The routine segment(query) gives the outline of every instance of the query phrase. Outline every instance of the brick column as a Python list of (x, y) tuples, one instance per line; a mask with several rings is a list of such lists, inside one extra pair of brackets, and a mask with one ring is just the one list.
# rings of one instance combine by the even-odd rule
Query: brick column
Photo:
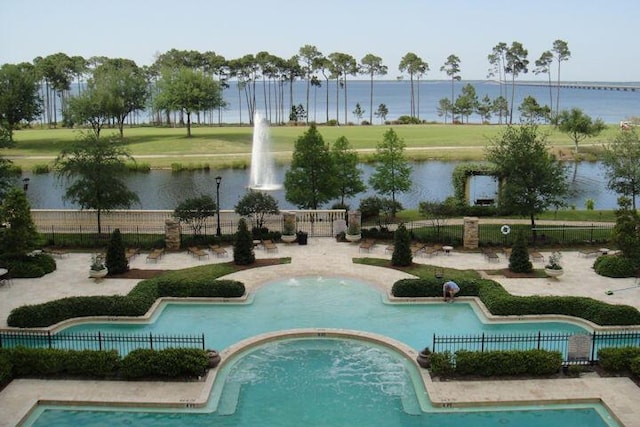
[(464, 217), (464, 224), (463, 245), (465, 249), (477, 249), (479, 244), (479, 219), (476, 217)]
[(180, 227), (179, 223), (171, 219), (165, 219), (165, 243), (166, 249), (172, 251), (176, 251), (180, 250), (181, 239), (180, 238)]

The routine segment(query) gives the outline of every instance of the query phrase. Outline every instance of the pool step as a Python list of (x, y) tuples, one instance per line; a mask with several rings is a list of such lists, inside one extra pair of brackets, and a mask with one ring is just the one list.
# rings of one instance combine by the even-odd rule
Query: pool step
[(404, 412), (410, 415), (422, 415), (422, 411), (419, 403), (414, 393), (408, 393), (402, 395), (401, 400)]
[(219, 415), (233, 415), (236, 411), (239, 399), (240, 392), (242, 383), (238, 382), (227, 382), (224, 386), (220, 399), (217, 410)]

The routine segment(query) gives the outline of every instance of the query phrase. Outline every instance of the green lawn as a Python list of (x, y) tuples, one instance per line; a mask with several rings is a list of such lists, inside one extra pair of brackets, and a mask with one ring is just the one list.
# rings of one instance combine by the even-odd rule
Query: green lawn
[[(125, 138), (131, 154), (154, 168), (168, 168), (175, 162), (205, 162), (214, 167), (246, 167), (249, 161), (252, 145), (252, 127), (193, 127), (191, 138), (186, 138), (186, 128), (166, 128), (142, 127), (125, 129)], [(503, 127), (496, 125), (460, 125), (429, 124), (425, 125), (405, 125), (392, 127), (406, 143), (406, 156), (413, 160), (439, 159), (444, 160), (480, 160), (484, 158), (484, 149)], [(79, 131), (67, 129), (29, 129), (14, 132), (15, 147), (0, 150), (0, 156), (11, 157), (16, 165), (28, 170), (36, 164), (49, 163), (62, 149), (79, 137)], [(340, 136), (347, 136), (353, 148), (360, 151), (361, 161), (370, 161), (371, 154), (382, 139), (384, 132), (392, 126), (377, 125), (373, 126), (350, 126), (332, 127), (320, 126), (319, 130), (327, 143), (332, 143)], [(289, 162), (296, 138), (308, 128), (304, 126), (279, 126), (270, 128), (272, 149), (278, 162)], [(581, 143), (580, 148), (584, 158), (593, 160), (603, 143), (612, 139), (617, 129), (611, 127), (598, 137)], [(565, 135), (548, 126), (541, 126), (542, 131), (549, 132), (548, 142), (556, 150), (561, 150), (564, 156), (571, 156), (574, 143)], [(101, 134), (105, 137), (116, 133), (116, 129), (104, 129)], [(37, 156), (42, 158), (20, 158), (24, 156)]]

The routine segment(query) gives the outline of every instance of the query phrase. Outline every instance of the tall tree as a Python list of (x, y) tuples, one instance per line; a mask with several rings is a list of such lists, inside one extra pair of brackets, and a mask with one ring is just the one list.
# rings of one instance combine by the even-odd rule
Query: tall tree
[(149, 95), (147, 78), (142, 69), (137, 66), (135, 62), (127, 59), (115, 58), (117, 59), (109, 59), (94, 69), (93, 76), (88, 86), (92, 86), (105, 93), (108, 98), (107, 107), (109, 115), (116, 119), (121, 139), (124, 135), (124, 123), (129, 114), (135, 111), (144, 109)]
[(361, 65), (360, 69), (362, 74), (370, 75), (370, 118), (369, 123), (373, 125), (373, 104), (374, 82), (374, 76), (379, 75), (386, 75), (388, 71), (388, 67), (382, 64), (382, 58), (372, 54), (366, 54), (361, 60)]
[(545, 135), (540, 134), (536, 125), (527, 124), (516, 127), (510, 125), (502, 131), (500, 135), (491, 140), (492, 145), (487, 149), (487, 160), (495, 164), (497, 173), (502, 182), (499, 198), (499, 205), (508, 211), (518, 215), (529, 216), (535, 239), (535, 216), (552, 206), (557, 207), (564, 205), (568, 187), (564, 165), (549, 152)]
[(192, 113), (216, 108), (223, 102), (219, 83), (203, 72), (183, 67), (172, 70), (164, 70), (162, 78), (159, 83), (160, 92), (155, 99), (156, 108), (172, 111), (183, 111), (187, 117), (187, 137), (191, 137), (191, 117)]
[(605, 154), (603, 160), (606, 170), (606, 176), (608, 180), (607, 187), (617, 193), (630, 199), (632, 203), (633, 212), (637, 209), (636, 199), (640, 192), (640, 139), (635, 130), (625, 130), (619, 132), (615, 137), (612, 142), (605, 147)]
[(554, 41), (552, 50), (556, 55), (556, 59), (558, 63), (557, 72), (556, 105), (556, 115), (558, 114), (559, 110), (560, 83), (561, 79), (561, 63), (568, 60), (571, 56), (571, 53), (568, 47), (568, 43), (565, 41), (559, 39)]
[(553, 112), (553, 103), (551, 79), (551, 65), (553, 61), (553, 53), (549, 51), (546, 51), (541, 54), (540, 58), (535, 61), (535, 65), (536, 67), (533, 72), (537, 75), (542, 73), (546, 73), (548, 77), (548, 82), (550, 100), (549, 107)]
[(491, 54), (488, 55), (488, 60), (491, 66), (488, 73), (489, 78), (493, 77), (497, 77), (498, 79), (500, 91), (500, 96), (507, 96), (503, 91), (505, 79), (504, 73), (506, 60), (505, 56), (508, 49), (508, 44), (501, 42), (493, 47)]
[(381, 194), (386, 195), (390, 194), (392, 199), (392, 210), (391, 215), (395, 218), (396, 210), (396, 194), (409, 191), (412, 185), (411, 178), (412, 169), (404, 155), (405, 144), (403, 139), (399, 138), (393, 128), (391, 128), (383, 134), (383, 139), (377, 146), (374, 158), (376, 165), (375, 170), (368, 181), (371, 187)]
[(38, 237), (36, 228), (31, 216), (31, 212), (28, 200), (24, 191), (14, 187), (7, 194), (5, 198), (0, 205), (0, 221), (9, 225), (2, 234), (2, 241), (0, 244), (0, 252), (23, 255), (35, 248)]
[(358, 167), (358, 157), (356, 152), (352, 150), (350, 143), (346, 137), (342, 136), (336, 140), (331, 148), (330, 154), (335, 168), (335, 185), (339, 190), (340, 204), (345, 207), (345, 198), (350, 198), (366, 190), (365, 185), (361, 178), (362, 171)]
[(102, 212), (118, 208), (130, 208), (132, 204), (138, 200), (138, 196), (127, 188), (123, 178), (128, 172), (125, 162), (130, 155), (117, 140), (100, 139), (93, 134), (89, 133), (70, 147), (63, 149), (55, 161), (56, 173), (62, 179), (66, 179), (68, 186), (65, 192), (64, 198), (80, 205), (81, 209), (96, 209), (98, 233), (101, 234), (101, 216)]
[(64, 114), (66, 107), (66, 95), (69, 92), (71, 83), (75, 75), (77, 67), (77, 62), (64, 53), (59, 52), (48, 56), (44, 58), (35, 58), (34, 63), (39, 74), (45, 80), (45, 106), (47, 113), (49, 125), (53, 126), (57, 126), (57, 111), (58, 109), (56, 99), (60, 97), (61, 103), (61, 109)]
[(509, 117), (509, 123), (512, 124), (513, 114), (513, 108), (515, 96), (515, 79), (522, 73), (527, 73), (529, 61), (527, 60), (528, 52), (520, 42), (515, 42), (515, 40), (505, 53), (506, 64), (505, 62), (505, 73), (511, 75), (511, 84), (512, 88)]
[[(419, 117), (419, 79), (429, 68), (428, 64), (419, 57), (414, 52), (409, 52), (402, 57), (399, 66), (399, 71), (409, 73), (410, 77), (410, 113), (411, 117)], [(416, 78), (418, 83), (418, 95), (416, 99), (414, 88), (414, 78)]]
[[(309, 104), (311, 80), (312, 75), (317, 69), (318, 59), (322, 57), (322, 53), (313, 45), (304, 45), (299, 49), (298, 56), (302, 63), (301, 68), (306, 80), (306, 111), (309, 112)], [(309, 123), (309, 113), (305, 122)]]
[(63, 115), (65, 122), (72, 125), (78, 124), (83, 125), (88, 124), (94, 132), (96, 138), (100, 138), (100, 133), (103, 128), (112, 119), (112, 114), (109, 107), (110, 100), (110, 93), (104, 88), (98, 88), (94, 86), (90, 86), (80, 94), (69, 99), (67, 108)]
[(19, 65), (9, 64), (5, 64), (0, 67), (0, 126), (6, 129), (9, 143), (13, 141), (13, 132), (21, 121), (29, 122), (36, 119), (41, 114), (41, 100), (38, 94), (38, 90), (37, 79), (35, 69), (31, 64), (25, 63)]
[(575, 153), (578, 154), (578, 143), (587, 138), (599, 135), (606, 127), (603, 121), (599, 118), (595, 120), (578, 108), (573, 108), (570, 110), (563, 110), (553, 118), (553, 122), (558, 128), (562, 132), (568, 135), (575, 142)]
[[(344, 91), (344, 124), (348, 123), (348, 111), (347, 107), (348, 103), (348, 88), (347, 83), (349, 75), (355, 75), (358, 71), (358, 67), (357, 62), (354, 57), (348, 54), (339, 52), (333, 52), (328, 57), (331, 62), (331, 67), (332, 73), (336, 79), (337, 86), (341, 81)], [(338, 109), (337, 105), (338, 101), (338, 90), (336, 93), (336, 108)], [(336, 113), (338, 115), (337, 110)]]
[(466, 117), (468, 124), (469, 115), (476, 111), (479, 104), (475, 88), (472, 84), (468, 83), (462, 88), (461, 93), (456, 100), (454, 106), (456, 112), (460, 114), (461, 118), (461, 122), (464, 122), (464, 117)]
[[(440, 71), (444, 71), (451, 79), (451, 105), (455, 105), (454, 94), (454, 81), (461, 81), (460, 70), (460, 58), (453, 54), (449, 55), (444, 65), (440, 69)], [(454, 124), (454, 121), (452, 117), (452, 124)], [(446, 122), (446, 116), (445, 119)]]
[(546, 105), (542, 106), (539, 104), (535, 98), (531, 96), (527, 96), (523, 101), (521, 105), (518, 107), (522, 120), (526, 121), (530, 123), (536, 123), (540, 121), (545, 121), (549, 120), (551, 112), (550, 107)]
[(328, 147), (313, 122), (308, 130), (295, 141), (294, 150), (290, 169), (286, 172), (284, 183), (286, 200), (303, 209), (317, 209), (324, 204), (338, 195), (337, 188), (335, 184), (335, 170)]
[(329, 122), (329, 82), (332, 77), (331, 68), (331, 62), (328, 58), (322, 57), (317, 59), (316, 69), (320, 71), (324, 78), (325, 79), (326, 93), (325, 107), (326, 111), (326, 118), (325, 122)]

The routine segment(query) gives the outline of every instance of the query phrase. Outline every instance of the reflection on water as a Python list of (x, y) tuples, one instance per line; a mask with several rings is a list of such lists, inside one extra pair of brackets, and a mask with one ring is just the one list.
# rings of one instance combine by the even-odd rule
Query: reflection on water
[[(237, 203), (247, 190), (248, 170), (226, 169), (207, 171), (173, 173), (169, 171), (155, 171), (133, 174), (126, 178), (128, 187), (139, 195), (140, 203), (132, 209), (174, 209), (178, 203), (188, 198), (206, 194), (215, 197), (215, 176), (222, 176), (220, 191), (220, 204), (222, 209), (233, 209)], [(396, 196), (405, 208), (416, 209), (420, 201), (442, 201), (453, 194), (453, 186), (451, 180), (453, 170), (460, 162), (427, 161), (413, 164), (412, 180), (414, 185), (410, 191)], [(596, 209), (613, 209), (617, 207), (617, 195), (606, 188), (606, 182), (603, 165), (599, 162), (583, 162), (567, 165), (567, 175), (570, 181), (572, 194), (568, 200), (568, 204), (584, 210), (586, 199), (594, 199)], [(30, 185), (27, 193), (32, 209), (70, 209), (79, 207), (63, 201), (64, 187), (52, 174), (34, 175), (26, 172), (16, 182), (16, 186), (25, 177), (30, 178)], [(281, 189), (270, 193), (278, 200), (280, 209), (295, 209), (296, 207), (285, 200), (285, 190)], [(363, 180), (366, 184), (375, 168), (370, 165), (360, 165)], [(360, 199), (377, 195), (370, 189), (357, 198), (346, 202), (354, 207), (358, 206)], [(275, 172), (277, 182), (284, 182), (284, 176), (288, 166), (277, 166)], [(481, 188), (478, 194), (489, 190)]]

